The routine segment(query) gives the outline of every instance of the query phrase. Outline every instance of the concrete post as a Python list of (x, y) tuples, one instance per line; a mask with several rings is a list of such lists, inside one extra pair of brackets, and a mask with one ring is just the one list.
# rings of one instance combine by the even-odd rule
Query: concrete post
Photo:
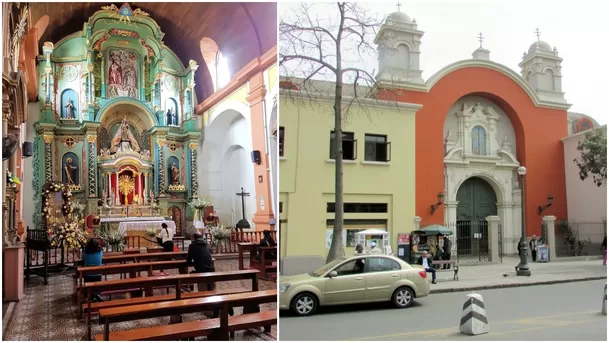
[(488, 240), (490, 257), (490, 261), (494, 263), (499, 263), (499, 232), (500, 216), (487, 216), (486, 220), (488, 224)]
[(421, 222), (422, 218), (419, 216), (415, 216), (414, 219), (414, 226), (413, 231), (416, 231), (420, 229)]
[(552, 261), (556, 259), (556, 253), (555, 230), (555, 224), (556, 216), (544, 216), (542, 219), (547, 228), (548, 260)]

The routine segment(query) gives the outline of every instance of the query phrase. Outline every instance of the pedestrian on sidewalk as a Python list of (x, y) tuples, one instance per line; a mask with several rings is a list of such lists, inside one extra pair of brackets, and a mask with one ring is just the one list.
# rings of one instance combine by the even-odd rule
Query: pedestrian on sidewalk
[(364, 250), (362, 245), (361, 244), (357, 244), (356, 248), (355, 249), (355, 255), (360, 255), (364, 254)]
[(422, 265), (425, 269), (425, 271), (431, 273), (432, 275), (432, 284), (436, 284), (436, 270), (430, 266), (432, 266), (432, 260), (428, 255), (427, 251), (423, 251), (421, 256), (417, 259), (417, 264)]
[[(452, 243), (448, 236), (444, 236), (443, 239), (443, 259), (447, 261), (451, 259), (451, 255)], [(443, 264), (443, 269), (450, 269), (450, 265), (449, 264), (445, 264), (444, 266)]]
[(376, 242), (371, 242), (370, 245), (370, 253), (373, 254), (382, 254), (382, 250), (379, 248), (377, 246)]
[(532, 260), (535, 262), (537, 258), (537, 254), (538, 242), (536, 235), (533, 235), (531, 240), (529, 243), (530, 251), (531, 249)]
[(603, 266), (606, 266), (607, 258), (607, 236), (605, 235), (601, 246), (601, 250), (603, 255)]

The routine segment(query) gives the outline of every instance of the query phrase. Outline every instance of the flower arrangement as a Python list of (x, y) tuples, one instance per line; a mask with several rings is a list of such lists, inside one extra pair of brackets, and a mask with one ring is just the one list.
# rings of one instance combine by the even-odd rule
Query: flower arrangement
[(232, 230), (221, 225), (217, 225), (219, 226), (214, 226), (210, 228), (210, 232), (212, 236), (213, 241), (217, 243), (223, 242), (228, 239), (231, 235), (232, 234)]
[(194, 218), (201, 220), (201, 218), (206, 208), (212, 205), (212, 203), (206, 199), (204, 198), (200, 198), (196, 197), (198, 198), (193, 198), (191, 202), (189, 204), (190, 207), (194, 209)]
[(72, 212), (80, 217), (84, 215), (84, 211), (86, 207), (86, 205), (82, 203), (78, 202), (73, 202), (71, 206), (72, 208)]
[(16, 185), (21, 184), (21, 180), (15, 175), (13, 175), (11, 171), (7, 170), (7, 182), (11, 187), (15, 187)]
[(52, 192), (62, 192), (62, 196), (64, 203), (62, 206), (61, 210), (64, 217), (70, 217), (73, 212), (72, 203), (72, 194), (68, 187), (58, 182), (49, 182), (43, 186), (42, 193), (43, 202), (44, 206), (42, 211), (44, 216), (46, 220), (50, 220), (53, 213), (52, 214), (53, 209), (52, 204), (49, 198), (53, 196)]
[(157, 232), (155, 228), (153, 227), (151, 227), (146, 230), (146, 235), (151, 238), (154, 238), (157, 234)]
[(114, 251), (119, 251), (123, 250), (124, 246), (124, 236), (118, 232), (117, 231), (115, 232), (111, 232), (105, 235), (104, 240), (111, 246), (112, 246)]
[(87, 243), (88, 237), (86, 232), (81, 228), (84, 224), (84, 220), (80, 220), (69, 223), (54, 223), (50, 225), (48, 230), (49, 240), (52, 247), (64, 247), (70, 249), (81, 249)]

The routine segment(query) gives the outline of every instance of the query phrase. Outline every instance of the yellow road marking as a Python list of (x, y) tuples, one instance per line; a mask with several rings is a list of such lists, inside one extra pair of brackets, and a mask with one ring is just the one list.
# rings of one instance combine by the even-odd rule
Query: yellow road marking
[[(446, 335), (459, 332), (459, 328), (453, 327), (449, 328), (433, 329), (427, 330), (406, 332), (375, 336), (361, 338), (347, 339), (353, 341), (376, 340), (380, 340), (386, 338), (405, 336), (411, 336), (424, 335), (429, 336)], [(568, 316), (574, 316), (597, 313), (600, 311), (593, 311), (567, 313), (552, 315), (517, 319), (497, 322), (489, 322), (491, 326), (498, 324), (508, 324), (513, 323), (517, 324), (523, 321), (527, 321), (527, 324), (531, 322), (546, 320), (553, 318)], [(540, 329), (542, 327), (537, 326), (532, 328), (489, 334), (483, 336), (490, 336), (521, 332), (521, 330), (528, 331)], [(555, 326), (565, 326), (585, 322), (591, 320), (586, 320), (582, 321), (563, 321), (558, 325), (552, 325)]]

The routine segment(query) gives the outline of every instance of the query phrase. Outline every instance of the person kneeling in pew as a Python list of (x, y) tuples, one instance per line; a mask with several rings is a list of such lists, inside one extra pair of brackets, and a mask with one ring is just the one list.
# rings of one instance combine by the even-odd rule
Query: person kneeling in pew
[[(215, 272), (215, 267), (211, 252), (211, 248), (207, 241), (204, 240), (202, 234), (198, 232), (194, 234), (194, 240), (190, 245), (188, 250), (187, 261), (187, 266), (194, 266), (194, 270), (190, 273), (204, 273)], [(215, 283), (198, 283), (197, 286), (199, 292), (215, 290)], [(214, 310), (213, 317), (215, 318), (219, 316), (219, 310)], [(233, 316), (234, 312), (231, 306), (229, 309), (229, 315)]]
[[(103, 253), (101, 247), (96, 239), (89, 239), (85, 247), (82, 255), (82, 259), (85, 267), (94, 266), (102, 266), (102, 261)], [(97, 274), (93, 275), (84, 275), (84, 283), (91, 282), (97, 282), (102, 281), (102, 274)], [(93, 294), (93, 302), (103, 302), (103, 300), (99, 294)]]

